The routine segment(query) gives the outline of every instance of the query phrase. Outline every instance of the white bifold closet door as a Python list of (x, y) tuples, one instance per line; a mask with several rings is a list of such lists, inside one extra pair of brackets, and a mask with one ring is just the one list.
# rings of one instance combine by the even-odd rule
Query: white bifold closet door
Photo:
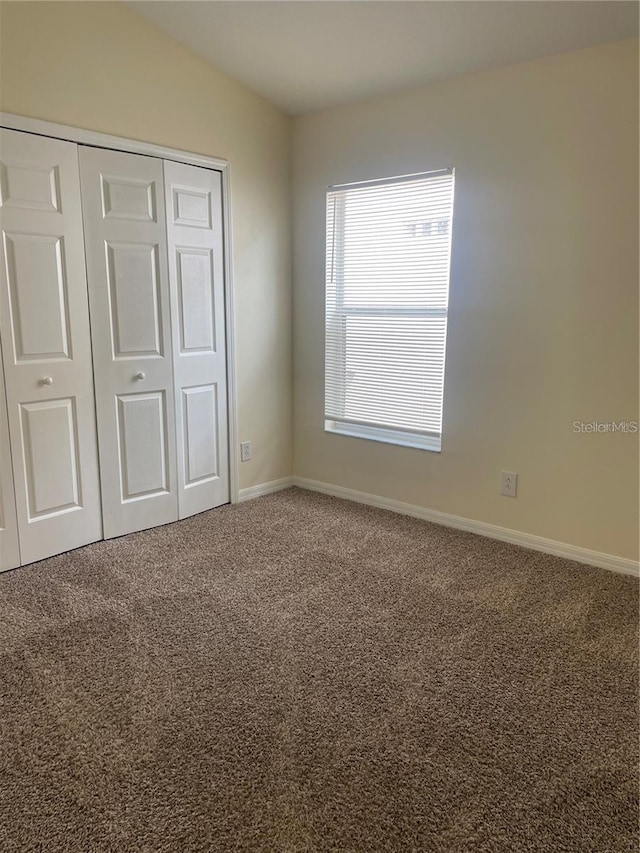
[[(102, 538), (92, 367), (77, 152), (75, 144), (8, 130), (0, 131), (0, 185), (2, 194), (0, 264), (0, 322), (16, 509), (22, 563), (28, 563)], [(4, 500), (7, 491), (8, 465), (4, 446), (0, 467)]]
[(173, 347), (173, 361), (178, 453), (179, 517), (183, 518), (230, 501), (229, 486), (223, 242), (221, 173), (170, 161), (164, 161)]
[(178, 516), (178, 486), (176, 464), (175, 413), (163, 174), (163, 162), (155, 158), (82, 146), (79, 151), (92, 330), (105, 539), (177, 520)]

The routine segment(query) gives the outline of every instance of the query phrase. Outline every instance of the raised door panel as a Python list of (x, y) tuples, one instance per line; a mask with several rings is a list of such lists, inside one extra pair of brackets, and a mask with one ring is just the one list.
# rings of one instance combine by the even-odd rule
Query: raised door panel
[(21, 455), (27, 494), (27, 509), (29, 522), (43, 517), (56, 515), (76, 510), (82, 502), (78, 453), (78, 434), (74, 397), (21, 404)]
[(112, 243), (106, 243), (110, 330), (113, 359), (163, 356), (162, 323), (159, 288), (160, 280), (158, 250), (158, 245)]
[(77, 147), (71, 143), (3, 129), (0, 133), (1, 250), (0, 318), (13, 474), (21, 556), (23, 564), (97, 540), (102, 534), (93, 380), (77, 154)]
[(8, 282), (10, 322), (15, 361), (69, 359), (71, 355), (69, 343), (68, 286), (65, 275), (63, 237), (13, 233), (5, 233), (6, 273)]
[(167, 441), (167, 423), (166, 398), (164, 392), (153, 392), (145, 394), (132, 394), (118, 397), (118, 442), (120, 453), (120, 474), (121, 494), (123, 502), (135, 501), (154, 495), (168, 494), (169, 449)]
[(173, 330), (175, 394), (181, 405), (176, 406), (176, 430), (178, 446), (179, 512), (181, 518), (229, 502), (229, 458), (228, 443), (223, 251), (221, 178), (220, 172), (165, 161), (165, 189)]
[(0, 347), (0, 572), (17, 567), (20, 563), (20, 559), (13, 476), (10, 447), (4, 382), (2, 352)]
[(105, 537), (112, 537), (176, 520), (178, 516), (173, 374), (162, 161), (153, 158), (81, 146), (80, 159), (94, 359), (99, 442), (102, 465), (102, 489)]
[[(212, 193), (209, 188), (198, 189), (189, 185), (174, 184), (172, 188), (173, 203), (172, 210), (174, 225), (195, 228), (201, 228), (211, 231), (213, 224)], [(184, 171), (180, 165), (171, 163), (169, 167), (172, 176), (176, 176), (179, 169), (188, 180), (193, 180), (193, 174), (187, 175), (186, 170), (196, 167), (185, 167)], [(196, 176), (196, 180), (200, 180), (200, 176)]]
[(177, 297), (179, 306), (179, 356), (195, 354), (214, 353), (216, 349), (215, 330), (215, 305), (213, 259), (213, 250), (208, 248), (198, 249), (176, 248), (175, 253)]
[(61, 212), (60, 195), (60, 178), (58, 166), (45, 163), (40, 163), (32, 158), (22, 159), (19, 153), (15, 158), (0, 163), (0, 202), (4, 208), (16, 207), (22, 209), (29, 209), (48, 212)]
[(219, 443), (218, 438), (218, 391), (217, 384), (182, 389), (183, 401), (182, 419), (184, 431), (184, 448), (185, 490), (206, 482), (215, 481), (220, 475)]
[(154, 180), (138, 180), (130, 175), (124, 176), (101, 174), (102, 209), (104, 217), (108, 219), (117, 218), (128, 220), (137, 220), (151, 222), (157, 222), (156, 207), (156, 194), (157, 188)]

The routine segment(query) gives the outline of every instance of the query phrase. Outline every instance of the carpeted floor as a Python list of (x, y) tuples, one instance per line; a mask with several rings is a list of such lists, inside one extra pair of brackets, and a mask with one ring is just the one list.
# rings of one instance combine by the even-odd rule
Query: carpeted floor
[(293, 489), (234, 507), (225, 507), (173, 525), (94, 545), (0, 576), (0, 849), (5, 853), (216, 853), (226, 851), (287, 851), (499, 853), (630, 853), (637, 850), (637, 580), (381, 511)]

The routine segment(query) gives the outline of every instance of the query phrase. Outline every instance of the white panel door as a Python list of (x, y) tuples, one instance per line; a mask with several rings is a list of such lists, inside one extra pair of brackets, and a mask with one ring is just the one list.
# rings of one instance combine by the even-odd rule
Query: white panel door
[(174, 401), (163, 174), (161, 159), (88, 147), (79, 147), (95, 376), (105, 539), (178, 520)]
[(77, 152), (75, 144), (3, 129), (0, 133), (1, 230), (0, 321), (21, 557), (23, 564), (100, 539), (102, 532), (92, 369)]
[(2, 352), (0, 346), (0, 572), (20, 566), (19, 545), (12, 466), (11, 461), (8, 424), (3, 369)]
[(173, 339), (173, 363), (175, 384), (180, 518), (229, 502), (229, 476), (223, 246), (221, 176), (219, 172), (165, 160), (165, 181)]

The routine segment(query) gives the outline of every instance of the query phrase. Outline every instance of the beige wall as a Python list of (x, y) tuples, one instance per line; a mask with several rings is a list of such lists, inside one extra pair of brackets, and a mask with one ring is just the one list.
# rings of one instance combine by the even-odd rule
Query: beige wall
[[(294, 124), (294, 414), (295, 474), (629, 558), (638, 557), (638, 436), (617, 434), (575, 435), (572, 422), (638, 418), (638, 44), (633, 40), (485, 73), (300, 118)], [(323, 330), (324, 190), (327, 185), (432, 169), (451, 165), (457, 170), (442, 454), (437, 454), (323, 433)], [(514, 499), (499, 496), (499, 470), (519, 471), (519, 495)]]
[(290, 120), (273, 106), (205, 63), (126, 7), (117, 3), (13, 3), (1, 3), (0, 56), (0, 107), (4, 111), (225, 158), (231, 162), (238, 397), (240, 440), (252, 440), (253, 461), (240, 465), (240, 486), (244, 487), (291, 475), (291, 301), (290, 278)]

